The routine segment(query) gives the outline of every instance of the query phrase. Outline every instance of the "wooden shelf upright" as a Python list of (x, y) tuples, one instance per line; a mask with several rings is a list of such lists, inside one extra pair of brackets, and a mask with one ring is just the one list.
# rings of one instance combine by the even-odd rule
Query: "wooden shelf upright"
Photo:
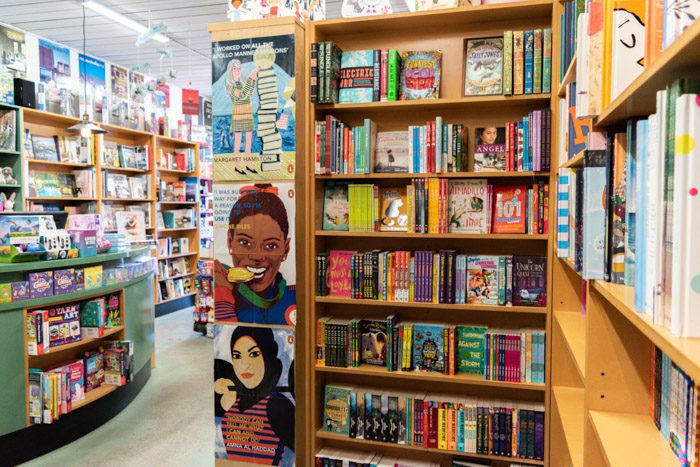
[[(313, 465), (313, 456), (322, 448), (348, 448), (419, 460), (437, 461), (442, 466), (450, 466), (453, 457), (489, 459), (496, 466), (518, 463), (549, 465), (550, 399), (550, 380), (552, 276), (555, 229), (550, 226), (548, 235), (432, 235), (380, 233), (331, 232), (322, 230), (324, 186), (331, 180), (361, 181), (386, 186), (399, 186), (412, 177), (425, 176), (420, 174), (314, 175), (312, 163), (305, 178), (310, 188), (308, 210), (310, 239), (306, 259), (310, 298), (305, 324), (310, 333), (304, 354), (312, 369), (305, 384), (308, 389), (307, 437), (308, 458), (297, 460), (304, 465)], [(440, 49), (443, 53), (440, 99), (358, 104), (309, 104), (305, 138), (314, 142), (314, 121), (331, 114), (353, 125), (369, 117), (377, 124), (378, 131), (397, 131), (442, 116), (444, 123), (464, 123), (468, 147), (473, 145), (472, 134), (475, 127), (522, 118), (527, 112), (547, 107), (552, 111), (552, 125), (556, 126), (558, 82), (552, 82), (552, 94), (512, 96), (463, 97), (464, 40), (468, 38), (498, 36), (502, 31), (553, 27), (552, 76), (558, 76), (558, 15), (553, 22), (554, 9), (552, 1), (529, 1), (382, 16), (312, 22), (307, 24), (306, 61), (310, 63), (310, 47), (313, 42), (333, 41), (343, 50), (392, 48), (400, 51)], [(325, 384), (348, 384), (371, 387), (379, 385), (386, 390), (433, 391), (438, 390), (459, 396), (506, 399), (542, 403), (545, 408), (545, 459), (541, 461), (464, 453), (343, 437), (322, 430)], [(321, 317), (382, 319), (397, 308), (407, 321), (433, 321), (454, 324), (487, 324), (492, 327), (534, 327), (546, 330), (546, 384), (504, 383), (464, 377), (386, 371), (372, 367), (348, 368), (314, 367), (316, 351), (316, 320)], [(352, 300), (335, 297), (315, 297), (316, 254), (334, 249), (365, 251), (375, 249), (437, 249), (442, 244), (472, 254), (528, 254), (548, 257), (547, 306), (540, 308), (381, 302), (374, 300)], [(529, 179), (547, 180), (553, 188), (557, 166), (552, 171), (529, 173), (493, 173), (424, 174), (430, 178), (485, 178), (495, 185), (515, 183)], [(555, 219), (555, 190), (550, 188), (550, 219)], [(557, 154), (556, 139), (552, 137), (552, 154)], [(313, 162), (313, 146), (306, 158)]]

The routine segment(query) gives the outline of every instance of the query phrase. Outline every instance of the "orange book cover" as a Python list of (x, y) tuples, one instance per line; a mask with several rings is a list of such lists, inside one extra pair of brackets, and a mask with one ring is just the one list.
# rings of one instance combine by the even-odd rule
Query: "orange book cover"
[(649, 67), (656, 59), (661, 52), (663, 47), (664, 2), (664, 0), (646, 0), (646, 4), (645, 57), (644, 66)]
[(492, 229), (492, 233), (525, 233), (526, 217), (525, 209), (527, 188), (523, 184), (518, 186), (494, 187), (493, 192), (493, 200), (494, 198)]

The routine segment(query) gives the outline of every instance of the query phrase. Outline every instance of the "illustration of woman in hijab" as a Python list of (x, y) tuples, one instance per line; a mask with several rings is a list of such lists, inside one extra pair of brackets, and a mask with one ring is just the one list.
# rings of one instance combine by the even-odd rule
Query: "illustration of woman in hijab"
[[(284, 367), (278, 356), (279, 348), (272, 329), (237, 326), (230, 339), (231, 363), (221, 359), (215, 359), (215, 416), (221, 420), (220, 429), (228, 460), (257, 464), (278, 466), (283, 459), (293, 455), (295, 437), (294, 428), (294, 403), (282, 393), (291, 393), (291, 388), (277, 386)], [(289, 382), (294, 377), (290, 367)]]
[(248, 156), (251, 152), (254, 122), (252, 103), (252, 98), (257, 78), (257, 69), (252, 72), (248, 78), (243, 79), (242, 74), (242, 65), (240, 60), (233, 59), (227, 64), (227, 75), (226, 88), (232, 102), (232, 111), (231, 130), (234, 136), (233, 147), (233, 158), (235, 171), (242, 175), (247, 175), (243, 168), (245, 168), (253, 173), (257, 173), (257, 171), (246, 166), (244, 161), (239, 160), (239, 154), (241, 141), (245, 133), (245, 150), (244, 155)]
[(296, 291), (294, 285), (288, 286), (279, 269), (290, 253), (289, 222), (286, 209), (275, 188), (267, 183), (242, 188), (238, 199), (230, 211), (227, 244), (232, 266), (228, 266), (215, 259), (214, 265), (215, 283), (215, 311), (217, 320), (245, 322), (263, 324), (296, 325)]

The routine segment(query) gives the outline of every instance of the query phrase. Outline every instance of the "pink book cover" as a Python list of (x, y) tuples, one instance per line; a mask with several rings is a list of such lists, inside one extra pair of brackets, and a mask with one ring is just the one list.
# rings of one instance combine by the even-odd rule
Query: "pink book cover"
[(351, 294), (351, 267), (352, 255), (356, 253), (355, 251), (330, 250), (329, 255), (328, 284), (330, 295), (339, 297), (350, 298)]

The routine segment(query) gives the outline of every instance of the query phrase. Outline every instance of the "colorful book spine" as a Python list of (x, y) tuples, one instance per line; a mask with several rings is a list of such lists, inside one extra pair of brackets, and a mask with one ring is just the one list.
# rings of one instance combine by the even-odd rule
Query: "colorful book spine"
[(503, 95), (509, 95), (513, 94), (513, 31), (504, 31), (503, 60)]
[(543, 48), (542, 71), (542, 93), (547, 94), (551, 92), (551, 75), (552, 53), (552, 28), (545, 28), (543, 31)]
[(538, 94), (542, 93), (542, 74), (543, 58), (543, 34), (542, 29), (535, 29), (533, 33), (534, 44), (533, 51), (533, 94)]
[(318, 103), (318, 58), (319, 44), (315, 42), (311, 44), (310, 59), (310, 87), (309, 91), (311, 102)]
[(400, 59), (397, 50), (391, 49), (388, 52), (388, 82), (387, 99), (389, 102), (398, 100), (398, 83), (400, 71)]
[(513, 31), (513, 94), (520, 95), (524, 93), (524, 88), (525, 66), (524, 59), (525, 55), (524, 48), (524, 31)]
[(534, 34), (532, 30), (527, 30), (523, 32), (524, 44), (524, 94), (533, 94), (534, 76)]

